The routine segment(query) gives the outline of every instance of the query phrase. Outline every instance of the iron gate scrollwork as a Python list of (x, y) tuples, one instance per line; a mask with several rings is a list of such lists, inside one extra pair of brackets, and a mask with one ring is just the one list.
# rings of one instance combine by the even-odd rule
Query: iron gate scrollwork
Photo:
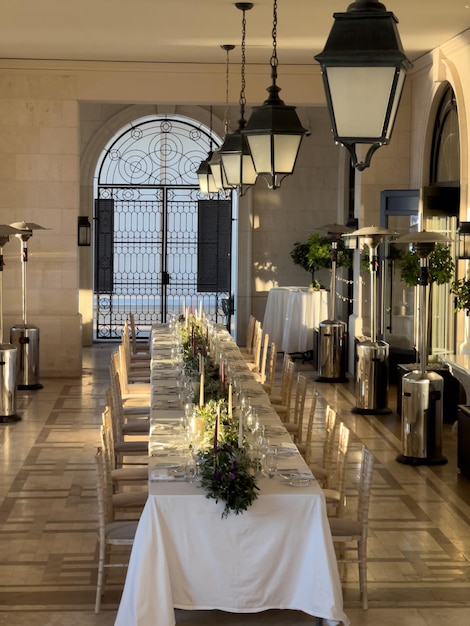
[[(139, 333), (145, 337), (154, 322), (165, 322), (173, 315), (179, 315), (185, 308), (202, 306), (207, 317), (216, 322), (227, 321), (227, 303), (231, 296), (231, 275), (223, 268), (225, 279), (203, 289), (198, 270), (199, 242), (205, 238), (198, 235), (199, 227), (208, 228), (199, 218), (199, 203), (203, 197), (199, 190), (196, 173), (197, 167), (209, 150), (210, 138), (209, 132), (192, 120), (178, 116), (171, 118), (160, 116), (133, 124), (124, 130), (107, 149), (99, 169), (95, 207), (95, 340), (119, 340), (125, 319), (133, 312)], [(222, 214), (220, 251), (231, 240), (231, 200), (214, 199)], [(231, 265), (229, 248), (216, 263)]]

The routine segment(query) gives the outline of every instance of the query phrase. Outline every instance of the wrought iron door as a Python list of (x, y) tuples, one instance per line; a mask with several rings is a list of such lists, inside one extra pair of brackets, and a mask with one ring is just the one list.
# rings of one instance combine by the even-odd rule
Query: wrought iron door
[[(211, 287), (202, 287), (198, 258), (201, 254), (201, 238), (198, 233), (201, 193), (195, 183), (197, 166), (190, 169), (188, 163), (187, 136), (178, 144), (172, 135), (165, 138), (165, 133), (187, 133), (194, 144), (201, 144), (202, 131), (189, 124), (165, 120), (148, 121), (140, 127), (132, 126), (130, 139), (124, 134), (110, 147), (101, 167), (95, 207), (95, 282), (95, 340), (119, 340), (124, 322), (132, 311), (140, 334), (147, 335), (153, 322), (166, 322), (173, 315), (180, 315), (187, 306), (194, 309), (202, 306), (206, 315), (215, 322), (226, 322), (230, 307), (226, 306), (230, 299), (230, 278)], [(148, 133), (160, 136), (159, 149), (148, 155), (141, 148), (137, 157), (136, 144)], [(225, 222), (231, 224), (231, 200), (216, 200), (222, 214), (230, 216)], [(230, 257), (230, 240), (225, 234), (220, 239), (223, 251), (217, 250), (217, 254)], [(203, 141), (198, 154), (191, 157), (194, 162), (206, 156)], [(105, 179), (122, 181), (128, 178), (127, 184), (105, 184)], [(168, 147), (162, 150), (162, 133)], [(147, 153), (152, 149), (147, 139)]]

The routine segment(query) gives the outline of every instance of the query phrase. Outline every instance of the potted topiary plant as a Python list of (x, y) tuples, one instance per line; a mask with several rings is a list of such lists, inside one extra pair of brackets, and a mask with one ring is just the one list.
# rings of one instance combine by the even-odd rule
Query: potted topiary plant
[[(433, 284), (439, 285), (443, 285), (450, 282), (454, 276), (455, 266), (450, 250), (446, 245), (440, 243), (436, 243), (433, 251), (429, 254), (428, 261), (428, 281), (429, 285), (428, 302), (428, 337), (431, 338), (432, 306), (432, 290)], [(409, 286), (417, 286), (418, 284), (420, 269), (420, 263), (418, 255), (413, 250), (407, 250), (404, 254), (400, 262), (401, 274), (401, 280)], [(428, 344), (431, 351), (431, 340)]]
[[(331, 240), (327, 237), (313, 232), (306, 243), (295, 242), (291, 255), (293, 261), (311, 274), (311, 280), (310, 287), (316, 289), (321, 288), (321, 284), (315, 278), (315, 272), (322, 269), (327, 269), (331, 268)], [(351, 256), (350, 252), (346, 247), (342, 238), (338, 243), (337, 266), (347, 267), (351, 267)]]
[(455, 297), (455, 311), (465, 310), (467, 316), (470, 316), (470, 278), (466, 277), (453, 281), (451, 285), (451, 292)]
[[(450, 282), (454, 276), (455, 266), (452, 256), (448, 247), (440, 243), (436, 243), (434, 250), (430, 253), (428, 261), (428, 276), (430, 284), (435, 283), (439, 285), (445, 284)], [(416, 286), (418, 282), (420, 264), (418, 255), (413, 250), (407, 250), (404, 254), (400, 261), (401, 275), (401, 280), (409, 286)]]

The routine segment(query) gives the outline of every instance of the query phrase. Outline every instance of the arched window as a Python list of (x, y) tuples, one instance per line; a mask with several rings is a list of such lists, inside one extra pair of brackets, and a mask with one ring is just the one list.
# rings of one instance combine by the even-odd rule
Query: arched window
[[(158, 115), (143, 118), (128, 124), (108, 142), (96, 170), (95, 185), (95, 248), (94, 253), (95, 339), (118, 339), (128, 313), (133, 311), (140, 332), (147, 333), (152, 323), (165, 321), (173, 314), (180, 314), (185, 306), (203, 306), (208, 317), (216, 321), (225, 321), (224, 302), (230, 295), (231, 200), (219, 199), (208, 200), (200, 193), (196, 171), (212, 146), (217, 147), (222, 142), (209, 128), (197, 121), (180, 115)], [(206, 258), (205, 251), (210, 248), (211, 255), (220, 254), (220, 262), (204, 263), (211, 271), (210, 280), (201, 278), (202, 264)], [(210, 242), (204, 247), (206, 238)]]
[(442, 96), (436, 116), (433, 132), (431, 159), (430, 184), (448, 183), (459, 183), (460, 179), (460, 146), (458, 116), (457, 105), (455, 95), (451, 85), (448, 84)]

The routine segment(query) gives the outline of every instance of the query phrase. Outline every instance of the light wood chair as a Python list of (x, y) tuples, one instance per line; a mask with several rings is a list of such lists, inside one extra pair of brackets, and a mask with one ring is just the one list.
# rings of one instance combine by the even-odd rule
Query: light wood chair
[(341, 517), (343, 513), (345, 505), (345, 470), (350, 437), (350, 429), (342, 422), (340, 422), (338, 444), (335, 466), (332, 477), (329, 481), (329, 486), (323, 490), (327, 504), (329, 517)]
[(128, 435), (139, 435), (144, 436), (149, 434), (150, 422), (149, 418), (150, 410), (148, 406), (125, 406), (123, 401), (119, 376), (115, 371), (110, 374), (110, 387), (113, 410), (117, 420), (119, 419), (123, 436)]
[[(133, 457), (132, 464), (147, 465), (148, 461), (148, 437), (144, 440), (141, 439), (125, 440), (122, 430), (122, 424), (114, 408), (113, 400), (111, 390), (107, 389), (107, 410), (103, 411), (102, 416), (103, 420), (102, 424), (107, 431), (107, 435), (114, 451), (116, 467), (121, 467), (131, 463), (126, 457)], [(135, 457), (140, 457), (136, 462)]]
[(328, 488), (330, 483), (331, 477), (336, 428), (337, 428), (337, 412), (328, 405), (326, 409), (325, 425), (323, 435), (322, 456), (321, 460), (317, 463), (312, 462), (313, 442), (313, 436), (306, 440), (306, 444), (305, 459), (313, 474), (324, 488)]
[[(104, 424), (107, 420), (103, 416), (101, 430), (101, 438), (103, 453), (105, 454), (107, 466), (109, 469), (109, 475), (113, 485), (113, 494), (115, 489), (119, 489), (121, 485), (136, 484), (148, 487), (148, 466), (139, 466), (117, 467), (116, 462), (116, 458), (114, 452), (112, 435), (108, 431)], [(105, 411), (110, 409), (106, 406)]]
[(122, 334), (122, 341), (125, 341), (128, 346), (130, 362), (132, 369), (141, 369), (149, 367), (151, 356), (150, 351), (145, 352), (139, 351), (135, 351), (133, 342), (132, 337), (132, 333), (129, 321), (126, 320), (123, 327)]
[(357, 563), (359, 568), (359, 582), (363, 609), (368, 609), (367, 580), (367, 543), (369, 519), (369, 510), (374, 459), (371, 451), (364, 446), (362, 450), (357, 510), (353, 519), (344, 518), (329, 518), (329, 521), (333, 542), (340, 545), (337, 558), (339, 563)]
[(311, 443), (310, 445), (306, 442), (311, 442), (312, 435), (314, 422), (316, 413), (317, 402), (319, 395), (318, 389), (313, 388), (313, 390), (306, 430), (305, 437), (303, 435), (303, 428), (301, 434), (301, 438), (296, 441), (296, 445), (300, 453), (304, 458), (308, 465), (309, 459), (307, 459), (307, 449), (310, 456), (311, 452)]
[(302, 440), (303, 421), (305, 406), (307, 387), (307, 378), (302, 374), (298, 372), (295, 387), (295, 394), (293, 394), (294, 384), (291, 389), (291, 397), (294, 396), (293, 404), (289, 399), (286, 406), (278, 407), (273, 405), (283, 421), (285, 427), (291, 436), (295, 444)]
[(144, 380), (129, 377), (128, 362), (124, 352), (122, 344), (118, 347), (117, 358), (115, 361), (115, 365), (119, 374), (123, 397), (123, 398), (130, 397), (143, 396), (147, 395), (150, 398), (150, 384), (149, 380), (150, 372), (148, 378), (146, 376)]
[(129, 380), (135, 382), (148, 382), (150, 378), (150, 358), (132, 360), (131, 353), (128, 325), (127, 321), (126, 321), (123, 328), (119, 350), (121, 357), (125, 358), (127, 371)]
[(100, 447), (95, 456), (95, 461), (98, 505), (98, 531), (99, 553), (95, 608), (95, 613), (99, 614), (101, 603), (101, 597), (104, 590), (106, 569), (112, 567), (128, 567), (129, 550), (126, 550), (126, 560), (110, 560), (110, 549), (116, 546), (126, 546), (130, 548), (133, 544), (138, 522), (134, 520), (130, 521), (114, 521), (112, 502), (106, 489), (105, 472), (105, 463), (103, 452)]
[(239, 347), (240, 351), (243, 355), (252, 355), (253, 349), (254, 336), (256, 319), (254, 315), (250, 315), (247, 329), (247, 333), (245, 342), (245, 346)]
[(272, 404), (283, 405), (287, 405), (287, 399), (289, 382), (289, 376), (292, 370), (292, 366), (293, 362), (292, 358), (286, 353), (284, 355), (280, 381), (279, 388), (273, 388), (269, 394), (269, 398)]
[(126, 407), (137, 406), (141, 409), (133, 412), (142, 413), (145, 406), (149, 411), (150, 403), (150, 383), (130, 383), (127, 377), (127, 369), (124, 364), (124, 372), (121, 366), (121, 360), (119, 350), (111, 355), (109, 368), (111, 379), (114, 374), (118, 374), (120, 385), (122, 401), (126, 411)]
[(269, 350), (269, 356), (267, 366), (266, 380), (261, 383), (266, 393), (270, 394), (273, 388), (276, 370), (277, 364), (277, 347), (275, 342), (271, 342)]
[(247, 354), (243, 355), (245, 359), (248, 368), (253, 372), (260, 372), (261, 353), (263, 334), (261, 323), (260, 321), (256, 320), (255, 323), (253, 346), (252, 354)]
[(293, 409), (293, 395), (294, 383), (295, 365), (292, 359), (289, 358), (285, 371), (285, 374), (281, 383), (281, 387), (279, 396), (271, 397), (269, 398), (274, 409), (278, 414), (282, 421), (286, 424), (290, 421), (291, 413)]
[(262, 350), (258, 370), (252, 372), (254, 377), (256, 381), (262, 384), (266, 381), (266, 372), (267, 360), (269, 349), (269, 334), (267, 333), (263, 334), (261, 331), (262, 337)]
[(127, 519), (138, 519), (147, 500), (148, 494), (148, 470), (146, 467), (130, 468), (115, 468), (115, 456), (111, 447), (109, 435), (106, 428), (102, 425), (101, 432), (101, 439), (105, 468), (104, 474), (107, 492), (110, 497), (114, 515), (119, 514), (124, 514)]
[[(137, 327), (135, 321), (135, 317), (134, 313), (129, 313), (130, 334), (131, 344), (131, 355), (137, 358), (146, 358), (151, 359), (150, 340), (150, 333), (146, 343), (139, 343), (137, 340)], [(142, 354), (142, 357), (138, 356)]]

